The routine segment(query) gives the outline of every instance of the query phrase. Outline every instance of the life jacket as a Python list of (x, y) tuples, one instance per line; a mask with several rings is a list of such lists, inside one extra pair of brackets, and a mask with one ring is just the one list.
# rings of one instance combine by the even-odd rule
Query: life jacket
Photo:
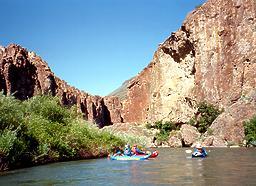
[(136, 147), (132, 147), (131, 151), (135, 154), (137, 155), (137, 151)]
[(131, 153), (131, 149), (129, 148), (125, 148), (124, 153), (124, 155), (131, 156), (132, 154)]
[(132, 152), (137, 155), (144, 154), (144, 152), (143, 152), (139, 149), (136, 147), (132, 147)]

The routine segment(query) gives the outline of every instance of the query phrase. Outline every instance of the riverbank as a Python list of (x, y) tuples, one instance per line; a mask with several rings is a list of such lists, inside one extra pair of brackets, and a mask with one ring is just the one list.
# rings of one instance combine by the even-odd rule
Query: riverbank
[(78, 160), (83, 159), (105, 157), (115, 147), (124, 145), (125, 141), (118, 137), (105, 131), (101, 131), (95, 126), (89, 124), (84, 121), (82, 116), (75, 107), (69, 107), (69, 108), (61, 106), (60, 101), (58, 98), (50, 96), (37, 96), (25, 101), (18, 100), (11, 96), (6, 96), (0, 94), (0, 150), (0, 171), (4, 171), (23, 167), (27, 167), (61, 161)]

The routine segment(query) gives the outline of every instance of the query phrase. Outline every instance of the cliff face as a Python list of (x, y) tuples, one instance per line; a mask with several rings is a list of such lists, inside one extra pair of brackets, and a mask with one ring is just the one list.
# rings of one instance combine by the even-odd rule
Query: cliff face
[[(125, 83), (120, 90), (112, 94), (121, 96), (121, 102), (117, 97), (111, 96), (104, 97), (94, 96), (88, 94), (68, 85), (53, 74), (46, 63), (34, 53), (16, 45), (11, 45), (6, 48), (0, 47), (0, 89), (6, 94), (12, 94), (19, 99), (24, 100), (38, 94), (49, 94), (60, 97), (64, 105), (72, 105), (76, 104), (86, 120), (97, 123), (101, 127), (114, 123), (128, 122), (128, 123), (164, 120), (171, 120), (178, 123), (185, 123), (196, 113), (196, 103), (206, 101), (224, 108), (225, 112), (215, 120), (212, 126), (214, 136), (218, 136), (221, 140), (241, 143), (244, 137), (242, 124), (244, 120), (251, 118), (256, 111), (255, 87), (256, 81), (256, 0), (210, 0), (189, 14), (179, 30), (171, 35), (167, 40), (160, 44), (150, 64), (134, 78)], [(216, 138), (210, 137), (210, 141)]]
[[(204, 100), (208, 102), (222, 107), (226, 110), (231, 111), (234, 106), (243, 96), (247, 95), (250, 91), (255, 89), (256, 83), (256, 0), (209, 0), (209, 1), (189, 14), (179, 30), (171, 35), (165, 42), (161, 44), (155, 53), (154, 57), (149, 66), (131, 81), (127, 87), (127, 98), (123, 104), (123, 117), (125, 122), (139, 122), (163, 120), (171, 120), (182, 123), (186, 122), (191, 118), (195, 111), (195, 104)], [(229, 130), (235, 125), (242, 127), (242, 122), (250, 117), (255, 113), (254, 109), (247, 109), (247, 107), (239, 106), (245, 109), (247, 114), (242, 114), (239, 120), (234, 119), (225, 122), (227, 126), (224, 130)], [(228, 140), (240, 143), (243, 135), (240, 129), (239, 135), (242, 137), (232, 137)], [(222, 125), (221, 122), (217, 123), (215, 122), (214, 126)], [(237, 136), (234, 132), (228, 136)], [(226, 140), (230, 137), (221, 136)], [(255, 104), (250, 104), (254, 108)]]
[(60, 97), (64, 105), (78, 105), (79, 111), (83, 113), (85, 119), (98, 124), (99, 127), (122, 121), (121, 114), (121, 105), (117, 97), (107, 97), (103, 98), (98, 96), (92, 96), (75, 88), (70, 86), (64, 81), (55, 76), (46, 63), (38, 56), (34, 52), (29, 52), (25, 49), (16, 45), (10, 45), (6, 48), (2, 47), (0, 49), (0, 90), (4, 92), (4, 94), (13, 95), (20, 100), (24, 100), (39, 94), (49, 94)]
[(221, 105), (225, 107), (229, 106), (236, 102), (241, 96), (247, 94), (250, 90), (255, 88), (256, 80), (255, 82), (256, 74), (255, 75), (256, 60), (256, 1), (252, 0), (233, 0), (229, 1), (220, 0), (216, 1), (210, 1), (195, 12), (191, 14), (190, 19), (186, 20), (184, 24), (191, 34), (191, 38), (195, 45), (196, 51), (195, 70), (196, 68), (195, 79), (195, 91), (194, 95), (199, 99), (207, 99), (211, 102)]

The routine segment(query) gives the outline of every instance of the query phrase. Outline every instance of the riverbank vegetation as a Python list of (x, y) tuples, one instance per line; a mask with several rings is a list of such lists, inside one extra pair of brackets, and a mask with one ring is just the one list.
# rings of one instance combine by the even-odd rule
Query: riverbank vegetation
[(11, 96), (6, 96), (0, 93), (0, 166), (0, 170), (5, 170), (11, 168), (15, 168), (50, 162), (101, 157), (106, 156), (111, 149), (116, 146), (122, 146), (126, 143), (120, 138), (115, 136), (105, 131), (101, 131), (94, 127), (90, 127), (82, 118), (75, 107), (71, 108), (66, 108), (60, 105), (59, 98), (48, 96), (37, 96), (25, 101), (18, 100)]
[(200, 133), (205, 133), (208, 129), (212, 123), (223, 111), (215, 106), (206, 102), (202, 102), (197, 105), (198, 109), (195, 115), (195, 116), (190, 119), (189, 124), (197, 128)]
[(256, 114), (253, 118), (248, 121), (247, 120), (244, 124), (245, 132), (245, 136), (246, 142), (248, 146), (252, 146), (256, 147)]
[(156, 135), (156, 140), (160, 143), (167, 141), (169, 138), (170, 132), (174, 130), (179, 130), (179, 126), (175, 126), (177, 125), (173, 122), (169, 121), (164, 122), (162, 121), (158, 121), (153, 124), (147, 123), (146, 126), (147, 129), (158, 129), (159, 131)]

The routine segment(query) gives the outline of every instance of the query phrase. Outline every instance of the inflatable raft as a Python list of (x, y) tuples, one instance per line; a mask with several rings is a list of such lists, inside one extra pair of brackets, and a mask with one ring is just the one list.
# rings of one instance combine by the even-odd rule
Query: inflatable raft
[(130, 156), (124, 155), (116, 155), (110, 156), (110, 159), (113, 160), (144, 160), (148, 159), (151, 155), (151, 153), (149, 153), (145, 155), (134, 155)]
[(150, 157), (151, 158), (156, 158), (158, 155), (159, 154), (158, 151), (153, 151)]
[[(149, 158), (156, 158), (159, 154), (159, 152), (157, 151), (152, 151), (154, 152), (147, 151), (146, 154), (152, 153), (151, 154)], [(138, 156), (146, 156), (143, 154), (138, 154), (140, 155), (135, 155)]]
[(207, 156), (208, 155), (205, 149), (203, 148), (202, 147), (202, 152), (196, 151), (195, 150), (192, 154), (192, 158), (200, 157), (203, 158)]

